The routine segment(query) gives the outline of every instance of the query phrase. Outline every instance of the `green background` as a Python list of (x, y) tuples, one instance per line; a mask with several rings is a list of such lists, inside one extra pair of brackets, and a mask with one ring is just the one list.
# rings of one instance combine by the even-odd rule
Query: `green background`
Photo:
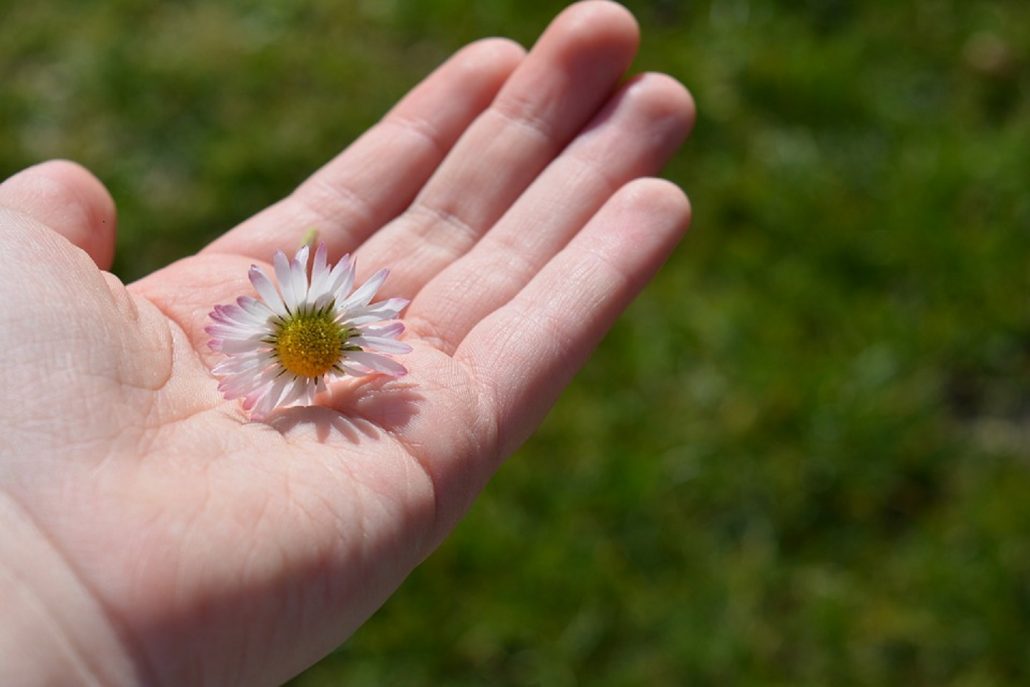
[[(504, 467), (451, 538), (345, 646), (297, 679), (295, 684), (617, 685), (630, 684), (1030, 685), (1030, 68), (1030, 2), (654, 0), (628, 3), (643, 23), (643, 45), (634, 69), (668, 71), (693, 89), (700, 112), (694, 136), (666, 171), (695, 201), (694, 229), (655, 282), (615, 328), (535, 437)], [(129, 280), (190, 252), (290, 189), (381, 115), (393, 101), (461, 44), (486, 35), (508, 35), (528, 45), (563, 4), (512, 0), (200, 2), (5, 2), (0, 15), (0, 175), (55, 155), (80, 160), (108, 184), (121, 210), (116, 271)]]

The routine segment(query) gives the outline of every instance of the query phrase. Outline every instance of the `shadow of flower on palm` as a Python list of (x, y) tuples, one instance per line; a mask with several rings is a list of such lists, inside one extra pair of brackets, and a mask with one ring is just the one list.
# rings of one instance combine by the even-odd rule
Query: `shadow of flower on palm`
[(396, 436), (404, 431), (419, 413), (419, 409), (426, 399), (418, 390), (416, 384), (385, 377), (367, 379), (343, 380), (329, 385), (326, 405), (298, 406), (279, 409), (263, 422), (282, 434), (316, 441), (321, 444), (334, 445), (343, 443), (360, 444), (364, 441), (378, 441), (385, 435)]

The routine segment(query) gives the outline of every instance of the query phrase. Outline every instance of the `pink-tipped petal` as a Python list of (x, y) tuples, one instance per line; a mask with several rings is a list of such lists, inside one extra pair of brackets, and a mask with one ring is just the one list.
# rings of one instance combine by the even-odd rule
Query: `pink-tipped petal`
[(401, 376), (407, 373), (406, 367), (389, 358), (379, 354), (362, 351), (356, 351), (347, 353), (347, 359), (375, 371), (392, 376)]
[(366, 350), (386, 353), (401, 354), (410, 353), (413, 349), (409, 344), (390, 338), (367, 336), (361, 336), (350, 339), (350, 341)]
[(328, 280), (329, 272), (327, 266), (327, 249), (325, 243), (319, 241), (312, 263), (311, 278), (309, 292), (309, 298), (317, 299), (324, 295), (325, 288), (328, 284)]
[(279, 289), (282, 295), (286, 309), (290, 312), (297, 312), (298, 300), (293, 288), (289, 260), (282, 250), (276, 252), (273, 258), (273, 265)]
[(281, 317), (287, 314), (284, 303), (274, 285), (261, 269), (256, 266), (252, 266), (249, 271), (248, 276), (252, 284), (266, 305), (277, 315)]
[(367, 306), (378, 290), (389, 275), (389, 270), (385, 268), (378, 271), (371, 277), (349, 297), (343, 302), (342, 308), (350, 308), (363, 307)]
[(405, 325), (401, 322), (396, 321), (383, 324), (370, 324), (360, 328), (362, 336), (370, 336), (390, 338), (397, 338), (405, 329)]
[(290, 286), (299, 308), (307, 301), (309, 283), (308, 281), (307, 270), (309, 251), (309, 247), (306, 245), (299, 250), (290, 264)]
[(349, 255), (345, 255), (330, 273), (328, 291), (331, 293), (338, 304), (342, 302), (353, 286), (356, 264)]

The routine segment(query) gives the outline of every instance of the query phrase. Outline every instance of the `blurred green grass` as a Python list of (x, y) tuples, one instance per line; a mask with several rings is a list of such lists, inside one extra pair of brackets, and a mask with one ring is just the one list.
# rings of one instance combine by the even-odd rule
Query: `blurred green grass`
[[(701, 108), (694, 136), (666, 173), (690, 192), (695, 205), (694, 231), (652, 286), (622, 319), (535, 437), (506, 465), (454, 535), (350, 642), (296, 680), (298, 686), (341, 684), (628, 684), (993, 685), (1030, 683), (1030, 195), (1030, 37), (1030, 4), (1015, 2), (805, 0), (801, 1), (628, 2), (643, 24), (644, 41), (635, 68), (670, 72), (690, 86)], [(465, 42), (486, 35), (508, 35), (528, 45), (562, 4), (508, 0), (203, 2), (55, 1), (9, 4), (0, 13), (0, 175), (55, 155), (79, 160), (108, 183), (120, 207), (118, 274), (133, 279), (191, 251), (292, 188), (303, 176), (353, 139), (429, 69)]]

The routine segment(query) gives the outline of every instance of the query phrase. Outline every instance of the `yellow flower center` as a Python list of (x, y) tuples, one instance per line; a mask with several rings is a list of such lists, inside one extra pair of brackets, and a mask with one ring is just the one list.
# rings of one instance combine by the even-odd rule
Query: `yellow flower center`
[(324, 374), (340, 361), (344, 343), (349, 335), (347, 329), (333, 322), (331, 314), (326, 311), (292, 315), (280, 328), (275, 337), (275, 352), (280, 362), (286, 370), (298, 376), (313, 378)]

